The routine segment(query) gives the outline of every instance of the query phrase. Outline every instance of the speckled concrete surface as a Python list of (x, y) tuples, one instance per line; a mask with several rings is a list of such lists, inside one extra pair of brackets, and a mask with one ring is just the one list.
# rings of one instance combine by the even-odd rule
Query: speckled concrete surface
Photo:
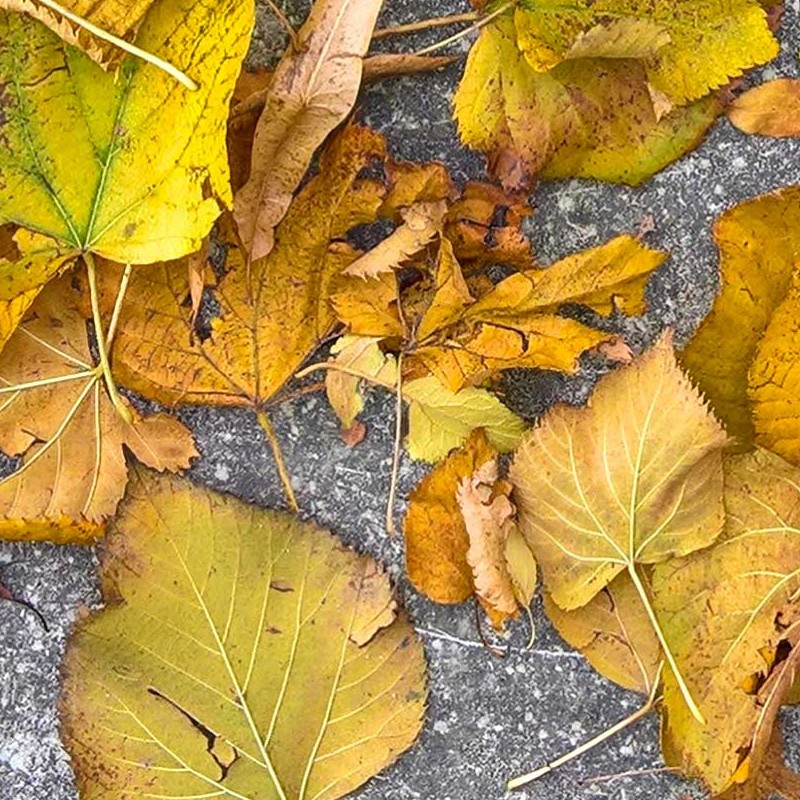
[[(368, 399), (366, 441), (351, 452), (340, 443), (335, 419), (320, 397), (305, 397), (281, 406), (276, 422), (304, 514), (387, 563), (425, 644), (430, 670), (430, 707), (423, 735), (414, 749), (355, 795), (362, 800), (490, 800), (502, 797), (505, 779), (559, 755), (634, 710), (639, 699), (610, 685), (563, 645), (536, 608), (537, 643), (526, 652), (526, 624), (512, 626), (506, 659), (491, 657), (476, 640), (473, 606), (439, 608), (417, 595), (402, 578), (402, 542), (387, 538), (382, 524), (391, 455), (392, 400), (373, 392)], [(683, 341), (709, 307), (716, 285), (716, 258), (709, 226), (721, 211), (745, 199), (777, 187), (800, 182), (800, 142), (743, 137), (722, 121), (700, 148), (638, 190), (580, 182), (556, 182), (539, 187), (533, 198), (538, 211), (528, 224), (539, 258), (545, 263), (623, 231), (635, 230), (643, 217), (651, 214), (656, 224), (648, 243), (670, 250), (674, 256), (651, 283), (651, 309), (645, 319), (616, 322), (635, 345), (643, 345), (664, 325), (673, 326)], [(1, 545), (0, 576), (17, 595), (36, 605), (49, 623), (46, 632), (32, 614), (15, 605), (0, 602), (0, 800), (76, 800), (68, 758), (59, 744), (55, 707), (59, 662), (76, 609), (98, 604), (93, 550), (41, 545)], [(359, 104), (359, 119), (385, 132), (396, 157), (444, 160), (459, 180), (482, 177), (482, 159), (458, 147), (448, 103), (463, 66), (456, 65), (437, 74), (387, 81), (366, 90)], [(701, 793), (662, 771), (612, 780), (602, 778), (627, 771), (660, 768), (656, 721), (651, 718), (518, 796), (530, 800), (652, 800), (672, 800)], [(184, 408), (182, 418), (195, 431), (202, 458), (191, 472), (191, 478), (272, 508), (283, 504), (269, 449), (249, 412)], [(555, 401), (582, 402), (597, 375), (596, 365), (587, 362), (586, 374), (574, 379), (531, 373), (512, 376), (507, 383), (508, 398), (519, 408), (535, 415)], [(781, 36), (782, 58), (755, 77), (799, 74), (795, 55), (800, 44), (800, 2), (790, 0)], [(451, 0), (390, 0), (381, 20), (385, 26), (463, 9)], [(262, 64), (275, 56), (278, 32), (267, 10), (260, 10), (260, 38), (253, 47), (252, 61)], [(791, 760), (800, 756), (800, 714), (789, 712), (786, 719)], [(404, 460), (401, 487), (407, 493), (425, 470)], [(425, 33), (403, 42), (413, 49), (433, 40)], [(293, 19), (303, 18), (304, 8), (300, 1), (287, 10)]]

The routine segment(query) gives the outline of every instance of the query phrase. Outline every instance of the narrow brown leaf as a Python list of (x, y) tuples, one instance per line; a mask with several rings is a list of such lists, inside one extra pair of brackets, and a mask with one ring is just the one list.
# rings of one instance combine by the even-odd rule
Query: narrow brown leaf
[(382, 0), (318, 0), (298, 35), (297, 47), (289, 49), (276, 69), (255, 134), (250, 178), (235, 196), (234, 211), (243, 243), (253, 260), (266, 256), (274, 245), (274, 229), (283, 218), (314, 153), (331, 131), (343, 121), (352, 109), (361, 83), (363, 63)]

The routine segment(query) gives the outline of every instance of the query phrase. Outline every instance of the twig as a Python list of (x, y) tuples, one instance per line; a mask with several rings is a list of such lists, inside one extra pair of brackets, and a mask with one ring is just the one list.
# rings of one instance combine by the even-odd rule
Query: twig
[(177, 68), (168, 62), (100, 28), (58, 4), (55, 0), (38, 0), (42, 4), (95, 36), (114, 45), (122, 50), (143, 60), (164, 71), (190, 90), (195, 91), (199, 88), (198, 84)]
[(632, 714), (604, 731), (592, 739), (546, 765), (530, 773), (510, 780), (506, 786), (507, 791), (512, 791), (521, 788), (594, 748), (641, 719), (652, 711), (658, 701), (657, 693), (660, 682), (660, 676), (663, 666), (662, 662), (648, 700), (644, 705)]
[(402, 445), (402, 417), (403, 405), (402, 382), (402, 369), (403, 353), (399, 352), (397, 359), (396, 397), (395, 412), (395, 428), (393, 457), (389, 493), (386, 511), (386, 526), (388, 534), (392, 537), (395, 533), (394, 518), (394, 508), (396, 499), (400, 460)]
[(272, 12), (289, 37), (293, 48), (297, 49), (297, 32), (291, 22), (282, 10), (273, 0), (265, 0), (266, 5)]
[(89, 251), (83, 254), (87, 270), (93, 319), (98, 352), (103, 375), (108, 393), (111, 401), (120, 416), (126, 423), (131, 424), (133, 420), (132, 414), (121, 398), (112, 375), (109, 359), (103, 323), (100, 312), (97, 284), (96, 269), (94, 257)]
[(280, 445), (271, 422), (264, 411), (260, 410), (257, 413), (257, 419), (259, 424), (266, 435), (271, 447), (279, 475), (287, 501), (292, 511), (297, 512), (299, 508), (291, 482), (289, 474), (284, 461)]
[(477, 21), (480, 18), (478, 12), (468, 12), (453, 15), (438, 17), (406, 24), (399, 25), (376, 30), (373, 34), (373, 40), (379, 39), (392, 36), (405, 34), (428, 30), (432, 28)]
[(509, 0), (497, 9), (460, 32), (441, 41), (417, 51), (412, 55), (419, 56), (432, 52), (454, 43), (485, 26), (494, 19), (504, 13), (516, 4), (516, 0)]

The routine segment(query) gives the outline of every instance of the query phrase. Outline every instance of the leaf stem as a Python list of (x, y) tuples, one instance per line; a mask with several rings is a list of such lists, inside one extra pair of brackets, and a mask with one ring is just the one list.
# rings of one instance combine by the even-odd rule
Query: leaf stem
[(83, 256), (87, 269), (89, 287), (95, 334), (102, 372), (108, 393), (111, 401), (120, 416), (127, 423), (131, 425), (133, 418), (130, 410), (125, 404), (116, 387), (111, 371), (102, 318), (100, 312), (97, 284), (96, 268), (93, 253), (85, 252)]
[(394, 517), (394, 508), (396, 500), (402, 442), (402, 420), (403, 404), (402, 381), (402, 367), (403, 353), (399, 352), (397, 359), (396, 400), (395, 409), (395, 426), (393, 456), (389, 492), (386, 510), (386, 530), (391, 537), (395, 534)]
[(118, 323), (123, 302), (128, 286), (132, 270), (132, 265), (127, 264), (122, 276), (109, 327), (106, 337), (107, 346), (111, 348)]
[(428, 30), (432, 28), (464, 23), (470, 22), (474, 22), (479, 19), (479, 15), (476, 11), (445, 16), (438, 17), (376, 30), (373, 34), (373, 40), (392, 36), (405, 34)]
[(298, 47), (297, 36), (297, 32), (292, 24), (286, 15), (278, 5), (272, 0), (265, 0), (266, 5), (271, 11), (289, 37), (292, 47), (296, 50)]
[(628, 572), (641, 600), (663, 650), (666, 660), (674, 676), (683, 697), (692, 715), (700, 724), (705, 725), (705, 720), (696, 703), (675, 660), (653, 608), (646, 589), (640, 578), (633, 562), (628, 562)]
[(658, 701), (657, 690), (660, 683), (660, 677), (657, 677), (650, 695), (646, 703), (630, 715), (604, 731), (597, 736), (535, 771), (509, 780), (506, 785), (506, 791), (514, 791), (540, 778), (597, 746), (641, 719), (652, 711)]
[(99, 38), (112, 44), (122, 50), (143, 60), (164, 71), (191, 91), (196, 91), (200, 86), (184, 73), (168, 62), (108, 32), (68, 10), (53, 0), (38, 0), (43, 5)]
[(497, 17), (501, 15), (516, 4), (516, 0), (509, 0), (486, 16), (483, 17), (467, 28), (439, 42), (414, 52), (412, 55), (418, 56), (428, 54), (458, 41), (475, 31), (483, 27)]
[(290, 477), (284, 461), (281, 448), (270, 419), (263, 410), (257, 410), (257, 419), (269, 442), (288, 504), (292, 511), (296, 513), (299, 509), (295, 494), (292, 486)]

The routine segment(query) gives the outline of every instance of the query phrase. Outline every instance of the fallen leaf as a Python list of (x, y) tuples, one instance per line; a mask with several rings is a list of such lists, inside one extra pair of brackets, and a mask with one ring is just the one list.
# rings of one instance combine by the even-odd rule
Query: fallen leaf
[(630, 315), (641, 315), (646, 309), (645, 288), (653, 271), (666, 261), (668, 254), (648, 247), (632, 236), (624, 234), (596, 247), (568, 256), (545, 269), (537, 269), (513, 274), (501, 281), (471, 308), (469, 314), (473, 318), (495, 323), (517, 321), (524, 315), (533, 313), (552, 314), (565, 304), (585, 305), (600, 314), (609, 314), (616, 309)]
[(782, 78), (768, 81), (747, 91), (736, 99), (727, 111), (728, 118), (739, 129), (746, 133), (780, 137), (789, 137), (800, 136), (800, 79)]
[[(528, 547), (526, 560), (519, 569), (519, 554), (515, 551), (515, 574), (523, 576), (524, 588), (518, 578), (515, 584), (521, 588), (516, 590), (508, 557), (508, 542), (513, 533), (518, 531), (515, 519), (516, 510), (509, 498), (510, 484), (499, 480), (498, 466), (496, 458), (478, 467), (472, 475), (461, 479), (456, 490), (456, 497), (470, 542), (465, 558), (472, 570), (475, 594), (497, 629), (503, 629), (506, 620), (517, 616), (520, 594), (526, 606), (530, 604), (536, 580), (535, 563)], [(513, 536), (514, 547), (519, 544), (517, 537)], [(529, 570), (533, 563), (533, 575)]]
[(625, 59), (569, 59), (547, 72), (536, 72), (518, 46), (515, 19), (504, 15), (483, 28), (469, 55), (464, 76), (455, 94), (454, 109), (462, 142), (488, 154), (491, 169), (507, 189), (526, 189), (537, 174), (547, 178), (582, 177), (638, 185), (698, 144), (722, 108), (713, 95), (664, 115), (663, 103), (655, 109), (644, 61)]
[(482, 429), (477, 429), (468, 438), (461, 449), (455, 450), (422, 479), (409, 496), (409, 505), (404, 522), (406, 569), (409, 579), (416, 589), (437, 602), (452, 604), (463, 602), (472, 596), (474, 589), (473, 574), (467, 558), (470, 541), (456, 495), (459, 484), (495, 458), (497, 452), (489, 443)]
[(587, 57), (641, 59), (650, 84), (681, 105), (704, 96), (711, 90), (722, 87), (746, 69), (772, 60), (779, 52), (778, 44), (769, 28), (766, 13), (758, 0), (732, 0), (724, 4), (681, 0), (662, 6), (655, 6), (647, 0), (601, 0), (577, 0), (567, 8), (540, 8), (534, 3), (515, 9), (518, 44), (531, 67), (545, 73), (567, 58), (574, 58), (589, 37), (590, 44), (585, 53)]
[(776, 796), (784, 800), (797, 800), (800, 796), (800, 775), (787, 767), (784, 758), (784, 735), (779, 722), (773, 729), (770, 741), (760, 768), (753, 778), (744, 784), (735, 785), (714, 800), (772, 800)]
[(748, 754), (762, 709), (757, 688), (773, 669), (774, 655), (790, 628), (800, 620), (797, 593), (800, 583), (800, 544), (796, 533), (799, 503), (798, 470), (771, 453), (759, 450), (754, 453), (726, 458), (725, 483), (726, 527), (714, 546), (685, 557), (661, 563), (654, 568), (652, 586), (655, 610), (686, 680), (707, 721), (702, 726), (688, 715), (671, 674), (665, 673), (662, 745), (667, 764), (679, 767), (688, 775), (701, 777), (715, 793), (728, 788)]
[[(722, 450), (728, 438), (697, 392), (678, 367), (672, 349), (671, 336), (663, 336), (656, 345), (631, 364), (618, 369), (600, 380), (588, 408), (557, 406), (547, 413), (518, 448), (510, 474), (519, 511), (520, 525), (541, 568), (545, 587), (555, 602), (568, 612), (585, 605), (620, 574), (629, 574), (665, 653), (665, 658), (679, 680), (684, 680), (671, 653), (669, 632), (662, 631), (642, 576), (642, 567), (709, 546), (721, 534), (724, 518), (722, 499)], [(683, 686), (683, 698), (697, 717), (696, 704)]]
[(0, 153), (0, 182), (5, 186), (0, 201), (0, 224), (9, 221), (53, 238), (63, 254), (89, 251), (121, 263), (147, 263), (181, 257), (198, 249), (223, 205), (231, 202), (224, 134), (228, 104), (253, 22), (253, 3), (230, 0), (196, 3), (186, 0), (159, 0), (140, 27), (135, 42), (193, 75), (202, 87), (191, 93), (163, 71), (133, 56), (125, 58), (117, 75), (107, 73), (38, 22), (23, 15), (0, 13), (0, 79), (4, 145)]
[(383, 273), (373, 279), (350, 278), (335, 281), (330, 299), (331, 305), (339, 321), (344, 324), (350, 334), (361, 336), (381, 338), (400, 337), (404, 336), (404, 327), (398, 312), (398, 289), (396, 277), (392, 274)]
[(166, 263), (134, 270), (114, 347), (115, 370), (121, 383), (151, 399), (170, 404), (181, 402), (260, 407), (286, 383), (334, 325), (335, 318), (328, 301), (333, 278), (358, 255), (339, 240), (354, 226), (374, 219), (385, 189), (381, 183), (358, 178), (362, 167), (383, 155), (383, 142), (376, 134), (361, 128), (349, 128), (330, 145), (323, 157), (320, 173), (303, 188), (276, 234), (276, 246), (269, 256), (246, 265), (246, 256), (230, 235), (226, 271), (213, 293), (219, 306), (206, 337), (195, 336), (184, 301), (189, 293), (184, 271)]
[(461, 57), (457, 55), (433, 56), (416, 55), (409, 53), (387, 53), (374, 55), (365, 58), (363, 64), (363, 79), (365, 83), (369, 83), (389, 78), (419, 74), (440, 69), (459, 61)]
[[(104, 66), (117, 65), (124, 52), (103, 38), (98, 37), (84, 27), (78, 25), (51, 7), (36, 0), (0, 0), (0, 9), (27, 14), (47, 26), (66, 43), (81, 48), (91, 59)], [(155, 4), (156, 0), (127, 0), (123, 4), (117, 0), (105, 0), (99, 3), (92, 0), (62, 0), (61, 6), (76, 16), (107, 33), (128, 41), (135, 39), (138, 29), (149, 9)]]
[[(133, 423), (123, 421), (106, 394), (101, 373), (95, 366), (86, 332), (87, 317), (79, 311), (81, 298), (67, 276), (49, 284), (34, 302), (27, 317), (11, 337), (0, 355), (0, 383), (5, 396), (0, 411), (0, 447), (5, 453), (22, 458), (20, 469), (0, 479), (0, 537), (8, 539), (46, 539), (62, 542), (84, 543), (100, 536), (105, 520), (114, 513), (129, 477), (124, 449), (128, 449), (142, 462), (157, 469), (175, 471), (189, 466), (190, 460), (197, 455), (188, 429), (166, 413), (142, 417), (130, 406)], [(12, 387), (33, 383), (42, 384), (14, 391)]]
[(379, 347), (379, 339), (372, 337), (364, 337), (344, 335), (331, 347), (332, 363), (343, 369), (329, 369), (325, 376), (325, 385), (327, 397), (345, 432), (352, 429), (364, 406), (362, 387), (363, 379), (342, 370), (350, 370), (370, 378), (373, 382), (386, 387), (395, 386), (397, 379), (397, 365), (395, 357), (385, 354)]
[(545, 593), (545, 611), (558, 632), (567, 643), (582, 652), (592, 666), (604, 676), (627, 689), (649, 696), (657, 677), (662, 657), (661, 647), (652, 625), (642, 610), (641, 599), (635, 586), (627, 574), (623, 573), (615, 578), (585, 605), (572, 611), (565, 611)]
[(313, 5), (310, 15), (297, 35), (296, 44), (285, 53), (272, 78), (264, 108), (255, 131), (249, 180), (236, 194), (234, 212), (243, 244), (250, 259), (257, 260), (268, 254), (274, 246), (274, 229), (286, 214), (294, 193), (305, 173), (314, 153), (334, 128), (343, 122), (353, 108), (362, 78), (362, 60), (368, 48), (381, 4), (380, 0), (320, 0)]
[(423, 648), (404, 615), (398, 619), (389, 581), (375, 561), (346, 549), (327, 532), (284, 514), (260, 509), (182, 480), (161, 479), (139, 472), (105, 543), (101, 578), (107, 606), (81, 623), (68, 646), (60, 708), (64, 735), (82, 796), (145, 794), (196, 796), (211, 793), (233, 797), (338, 798), (356, 789), (412, 745), (421, 728), (426, 695)]
[(355, 420), (349, 428), (342, 430), (341, 435), (342, 440), (348, 448), (354, 448), (363, 441), (366, 435), (366, 426), (358, 420)]
[(681, 355), (681, 360), (730, 433), (745, 445), (751, 444), (755, 437), (748, 391), (748, 375), (761, 340), (776, 309), (789, 293), (800, 254), (800, 188), (790, 187), (744, 203), (728, 211), (719, 218), (714, 227), (714, 236), (720, 251), (721, 290), (707, 316)]
[(401, 211), (402, 223), (391, 234), (348, 266), (343, 272), (345, 276), (364, 278), (376, 278), (382, 273), (400, 269), (435, 239), (440, 234), (448, 205), (443, 200), (434, 202), (419, 202)]
[(497, 397), (486, 390), (470, 387), (454, 393), (450, 391), (434, 375), (406, 382), (403, 386), (403, 396), (409, 404), (407, 450), (412, 459), (434, 462), (444, 457), (453, 449), (461, 446), (475, 428), (484, 428), (489, 442), (501, 452), (509, 452), (515, 449), (525, 429), (525, 423), (501, 403)]

